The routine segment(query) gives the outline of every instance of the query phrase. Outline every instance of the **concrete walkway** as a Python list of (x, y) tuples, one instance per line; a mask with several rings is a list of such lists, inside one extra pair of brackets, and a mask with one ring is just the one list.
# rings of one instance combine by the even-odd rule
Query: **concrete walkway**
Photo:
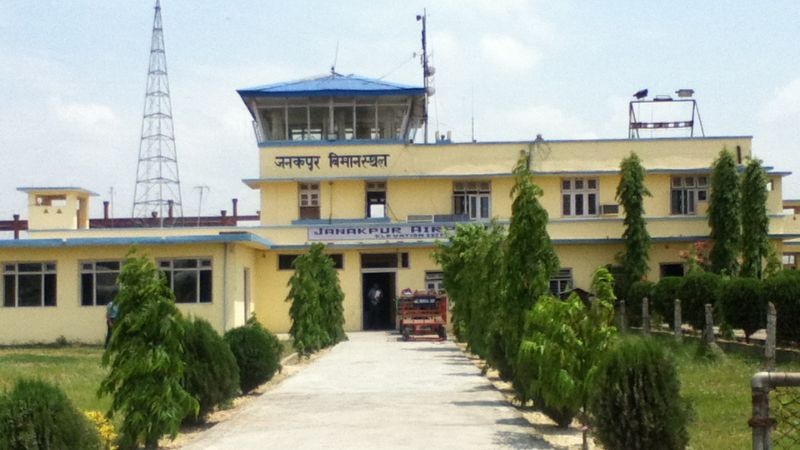
[(536, 436), (533, 429), (502, 397), (452, 342), (400, 342), (397, 335), (380, 332), (349, 333), (350, 341), (339, 344), (328, 353), (256, 400), (246, 405), (230, 419), (204, 432), (184, 449), (356, 449), (429, 448), (433, 449), (552, 448)]

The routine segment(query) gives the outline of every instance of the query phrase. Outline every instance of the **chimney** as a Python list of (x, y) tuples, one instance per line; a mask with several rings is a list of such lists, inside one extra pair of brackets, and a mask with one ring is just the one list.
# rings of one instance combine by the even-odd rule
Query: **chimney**
[(168, 218), (171, 219), (173, 218), (174, 200), (170, 200), (172, 199), (168, 200)]
[(13, 225), (14, 235), (14, 239), (17, 240), (19, 239), (20, 231), (19, 214), (14, 214), (13, 217), (14, 224)]
[(227, 214), (227, 211), (225, 210), (221, 210), (220, 213), (222, 218), (225, 218)]
[(238, 217), (238, 200), (237, 198), (233, 198), (232, 201), (232, 206), (233, 216), (234, 218)]
[(104, 220), (108, 220), (109, 218), (109, 208), (110, 202), (108, 201), (103, 201), (103, 218)]

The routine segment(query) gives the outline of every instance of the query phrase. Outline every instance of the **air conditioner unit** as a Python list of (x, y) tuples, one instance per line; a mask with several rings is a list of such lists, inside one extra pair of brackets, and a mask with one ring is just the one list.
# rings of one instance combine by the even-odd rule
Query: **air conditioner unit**
[(601, 204), (600, 207), (600, 213), (603, 215), (618, 215), (619, 213), (619, 204), (613, 203), (611, 204)]
[(419, 215), (408, 215), (407, 218), (407, 222), (424, 222), (431, 223), (435, 220), (433, 215), (417, 214)]

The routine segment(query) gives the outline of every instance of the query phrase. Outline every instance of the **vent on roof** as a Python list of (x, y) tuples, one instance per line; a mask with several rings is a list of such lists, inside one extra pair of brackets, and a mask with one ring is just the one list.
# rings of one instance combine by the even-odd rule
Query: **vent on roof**
[(429, 223), (434, 221), (434, 216), (432, 215), (417, 214), (415, 215), (408, 215), (407, 218), (407, 222), (427, 222)]
[(602, 215), (615, 215), (619, 214), (619, 205), (617, 204), (604, 204), (600, 205), (600, 211)]

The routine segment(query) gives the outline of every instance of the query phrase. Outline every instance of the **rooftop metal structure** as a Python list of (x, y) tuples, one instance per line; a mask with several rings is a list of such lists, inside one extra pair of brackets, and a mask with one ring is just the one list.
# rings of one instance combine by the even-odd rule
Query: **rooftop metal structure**
[(143, 117), (132, 217), (143, 218), (158, 217), (162, 226), (167, 215), (171, 210), (177, 216), (182, 216), (182, 203), (169, 88), (160, 1), (156, 0)]

